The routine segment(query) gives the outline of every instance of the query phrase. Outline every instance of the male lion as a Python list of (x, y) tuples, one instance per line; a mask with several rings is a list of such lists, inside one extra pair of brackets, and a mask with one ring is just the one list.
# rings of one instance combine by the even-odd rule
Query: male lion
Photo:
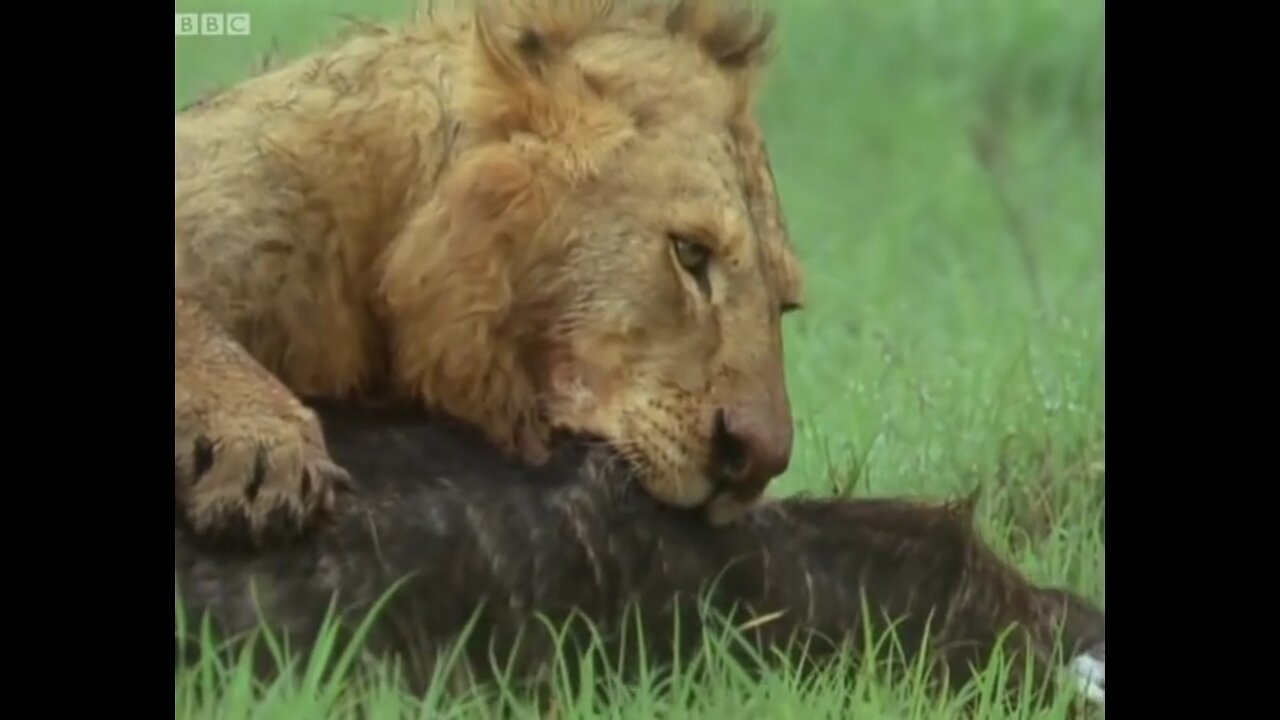
[(770, 16), (706, 1), (536, 0), (426, 16), (400, 29), (368, 28), (334, 47), (248, 81), (179, 114), (175, 133), (175, 445), (177, 505), (202, 534), (297, 532), (323, 516), (348, 474), (329, 458), (318, 420), (303, 398), (389, 399), (415, 402), (477, 427), (502, 450), (537, 464), (557, 431), (589, 434), (615, 446), (636, 464), (639, 483), (661, 502), (703, 510), (716, 525), (734, 520), (789, 463), (793, 428), (783, 372), (780, 315), (799, 304), (799, 270), (783, 224), (764, 142), (751, 105), (772, 27)]

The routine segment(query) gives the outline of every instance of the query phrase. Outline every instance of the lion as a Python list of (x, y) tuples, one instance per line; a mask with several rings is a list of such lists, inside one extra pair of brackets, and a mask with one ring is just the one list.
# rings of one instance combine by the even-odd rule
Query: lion
[(203, 536), (254, 538), (299, 532), (326, 518), (352, 477), (329, 456), (313, 400), (409, 403), (475, 427), (502, 453), (538, 465), (559, 433), (591, 436), (614, 447), (634, 465), (637, 484), (664, 504), (699, 511), (714, 526), (731, 522), (756, 503), (790, 462), (793, 429), (783, 364), (781, 317), (801, 305), (801, 273), (781, 212), (763, 133), (752, 109), (773, 39), (773, 15), (715, 1), (529, 0), (420, 14), (400, 27), (362, 27), (323, 50), (244, 81), (177, 114), (175, 135), (175, 505)]

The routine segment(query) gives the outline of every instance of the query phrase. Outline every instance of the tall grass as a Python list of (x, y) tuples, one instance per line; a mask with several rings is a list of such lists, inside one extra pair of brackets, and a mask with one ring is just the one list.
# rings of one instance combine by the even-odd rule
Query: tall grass
[[(637, 620), (627, 626), (623, 643), (639, 643), (640, 654), (627, 654), (588, 632), (585, 646), (575, 641), (584, 634), (570, 632), (570, 625), (588, 622), (579, 618), (562, 625), (544, 621), (544, 630), (556, 639), (551, 661), (534, 681), (523, 681), (508, 674), (509, 658), (490, 656), (493, 681), (481, 682), (459, 651), (470, 636), (470, 627), (441, 652), (425, 692), (411, 692), (397, 661), (359, 655), (362, 637), (379, 610), (365, 616), (348, 639), (335, 619), (323, 624), (311, 654), (291, 653), (267, 625), (227, 642), (213, 635), (206, 622), (191, 630), (179, 619), (178, 634), (197, 641), (200, 656), (175, 676), (175, 717), (478, 718), (500, 717), (533, 718), (793, 717), (1022, 718), (1060, 717), (1080, 704), (1071, 694), (1060, 694), (1048, 705), (1032, 705), (1030, 686), (1012, 698), (1007, 694), (1014, 661), (998, 652), (975, 679), (958, 687), (940, 687), (928, 673), (923, 654), (909, 661), (893, 634), (865, 634), (861, 644), (813, 666), (790, 647), (762, 650), (743, 639), (744, 628), (705, 606), (698, 610), (707, 630), (675, 662), (666, 665), (648, 664), (643, 655), (644, 628)], [(272, 681), (263, 682), (255, 671), (264, 656), (270, 659)]]

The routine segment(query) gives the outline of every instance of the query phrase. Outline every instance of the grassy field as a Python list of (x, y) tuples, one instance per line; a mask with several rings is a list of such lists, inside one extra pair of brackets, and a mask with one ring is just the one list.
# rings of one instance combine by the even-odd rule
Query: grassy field
[[(774, 491), (947, 496), (982, 488), (979, 516), (984, 535), (1034, 580), (1068, 585), (1104, 601), (1105, 406), (1104, 401), (1104, 64), (1102, 3), (1061, 0), (792, 0), (778, 4), (782, 50), (770, 74), (762, 113), (791, 230), (807, 269), (807, 309), (787, 320), (788, 375), (799, 431), (793, 464)], [(619, 687), (611, 704), (560, 698), (560, 716), (822, 717), (951, 717), (950, 705), (930, 700), (912, 683), (887, 685), (863, 673), (835, 674), (808, 685), (784, 671), (750, 683), (727, 667), (718, 682)], [(389, 20), (405, 12), (411, 0), (179, 0), (179, 11), (251, 11), (253, 33), (247, 37), (176, 37), (176, 106), (251, 72), (269, 49), (287, 57), (312, 47), (338, 27), (342, 13)], [(224, 677), (181, 672), (175, 679), (175, 717), (490, 716), (493, 699), (478, 695), (419, 701), (401, 692), (391, 675), (315, 688), (295, 679), (259, 689), (233, 669)]]

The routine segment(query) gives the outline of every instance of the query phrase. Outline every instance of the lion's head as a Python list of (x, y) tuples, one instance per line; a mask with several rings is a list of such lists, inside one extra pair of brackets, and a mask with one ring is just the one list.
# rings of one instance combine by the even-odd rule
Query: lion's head
[(752, 113), (753, 94), (770, 31), (769, 17), (704, 1), (630, 3), (583, 0), (570, 3), (532, 2), (522, 11), (483, 9), (473, 17), (473, 54), (456, 92), (465, 148), (444, 171), (435, 190), (384, 259), (383, 285), (393, 327), (398, 375), (429, 403), (481, 426), (495, 441), (536, 461), (557, 429), (599, 436), (622, 451), (638, 467), (640, 483), (657, 499), (681, 507), (705, 506), (713, 523), (736, 518), (789, 463), (793, 421), (784, 379), (781, 316), (799, 304), (799, 271), (782, 222), (763, 139)]

